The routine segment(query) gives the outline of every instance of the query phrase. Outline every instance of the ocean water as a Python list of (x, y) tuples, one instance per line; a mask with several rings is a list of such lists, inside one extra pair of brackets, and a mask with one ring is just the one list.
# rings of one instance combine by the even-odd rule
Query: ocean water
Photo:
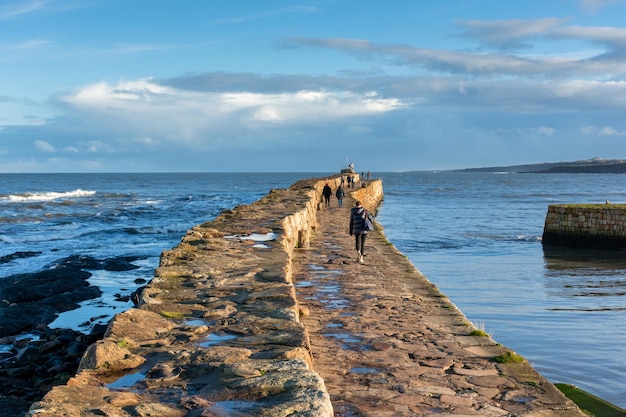
[[(626, 408), (626, 253), (543, 248), (540, 240), (549, 203), (626, 202), (626, 176), (611, 174), (536, 174), (445, 172), (373, 173), (382, 179), (385, 197), (377, 216), (389, 240), (400, 250), (478, 326), (484, 329), (498, 341), (525, 357), (549, 380), (573, 384)], [(246, 173), (230, 174), (194, 173), (164, 174), (0, 174), (0, 258), (19, 252), (33, 252), (37, 255), (0, 263), (0, 279), (15, 273), (34, 272), (66, 256), (81, 254), (103, 259), (120, 256), (140, 256), (137, 270), (118, 272), (94, 271), (90, 282), (104, 290), (102, 299), (85, 301), (78, 310), (61, 314), (52, 326), (88, 331), (91, 324), (108, 321), (112, 315), (133, 305), (115, 300), (112, 294), (128, 294), (137, 288), (136, 278), (151, 279), (162, 251), (176, 246), (187, 230), (218, 215), (223, 210), (255, 201), (274, 188), (285, 188), (302, 178), (321, 177), (331, 173)]]

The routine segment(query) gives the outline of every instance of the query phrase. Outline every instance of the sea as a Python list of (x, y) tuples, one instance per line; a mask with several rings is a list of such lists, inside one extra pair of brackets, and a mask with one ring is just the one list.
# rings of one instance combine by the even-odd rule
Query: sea
[[(575, 385), (621, 407), (626, 407), (626, 256), (625, 252), (542, 247), (541, 239), (547, 208), (552, 203), (626, 203), (626, 176), (619, 174), (549, 174), (494, 172), (439, 171), (435, 172), (371, 172), (372, 177), (383, 179), (384, 200), (376, 216), (388, 239), (475, 324), (497, 341), (526, 358), (547, 380)], [(215, 218), (222, 210), (254, 202), (275, 188), (286, 188), (300, 179), (331, 176), (336, 173), (92, 173), (84, 174), (0, 174), (0, 264), (0, 280), (14, 274), (37, 272), (71, 255), (88, 255), (99, 259), (136, 256), (138, 269), (123, 272), (93, 271), (89, 282), (103, 290), (100, 298), (83, 302), (78, 309), (60, 314), (50, 327), (68, 327), (87, 333), (95, 323), (106, 323), (113, 315), (132, 307), (132, 303), (122, 301), (114, 295), (129, 294), (142, 284), (137, 279), (151, 279), (162, 252), (176, 246), (189, 228)], [(12, 256), (19, 252), (30, 252), (28, 257)]]

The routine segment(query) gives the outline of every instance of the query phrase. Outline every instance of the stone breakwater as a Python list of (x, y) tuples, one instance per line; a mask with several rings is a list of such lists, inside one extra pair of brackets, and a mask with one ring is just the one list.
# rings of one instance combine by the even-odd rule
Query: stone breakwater
[[(301, 322), (292, 277), (292, 258), (295, 248), (308, 247), (311, 234), (315, 233), (322, 189), (326, 181), (335, 189), (341, 178), (302, 180), (286, 190), (274, 190), (257, 202), (222, 212), (215, 220), (195, 227), (186, 234), (178, 246), (163, 253), (153, 279), (138, 296), (138, 307), (117, 315), (110, 323), (103, 339), (88, 348), (80, 363), (78, 373), (64, 385), (55, 387), (40, 401), (32, 405), (28, 415), (42, 417), (92, 415), (123, 416), (208, 416), (235, 415), (274, 416), (333, 416), (333, 409), (323, 381), (313, 368), (307, 332)], [(374, 197), (382, 198), (382, 183), (374, 180), (368, 187)], [(358, 189), (371, 202), (377, 200)]]
[(550, 205), (547, 212), (542, 240), (543, 245), (551, 245), (598, 249), (615, 249), (622, 250), (626, 249), (626, 205), (622, 204), (568, 204)]
[(49, 417), (72, 416), (161, 416), (166, 417), (249, 416), (305, 416), (309, 417), (352, 416), (482, 416), (575, 417), (584, 415), (550, 383), (541, 377), (527, 362), (497, 363), (494, 358), (512, 353), (486, 335), (473, 335), (474, 325), (385, 239), (379, 224), (368, 238), (366, 264), (355, 261), (352, 250), (353, 240), (346, 232), (350, 206), (358, 199), (373, 212), (383, 197), (381, 181), (375, 180), (351, 190), (343, 208), (320, 205), (322, 187), (326, 181), (335, 189), (340, 178), (302, 180), (286, 190), (274, 190), (253, 204), (224, 211), (215, 220), (193, 227), (176, 247), (163, 253), (154, 278), (138, 296), (138, 306), (116, 316), (110, 323), (103, 339), (89, 346), (81, 360), (78, 373), (64, 385), (55, 387), (40, 401), (31, 406), (28, 416)]

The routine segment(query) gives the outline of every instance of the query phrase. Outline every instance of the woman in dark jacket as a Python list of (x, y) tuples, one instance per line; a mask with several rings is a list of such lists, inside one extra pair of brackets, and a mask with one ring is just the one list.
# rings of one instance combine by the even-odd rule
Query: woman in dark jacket
[(364, 227), (364, 218), (370, 216), (369, 212), (362, 206), (360, 201), (357, 201), (351, 210), (349, 231), (351, 235), (355, 235), (355, 249), (360, 263), (363, 263), (364, 247), (368, 231)]

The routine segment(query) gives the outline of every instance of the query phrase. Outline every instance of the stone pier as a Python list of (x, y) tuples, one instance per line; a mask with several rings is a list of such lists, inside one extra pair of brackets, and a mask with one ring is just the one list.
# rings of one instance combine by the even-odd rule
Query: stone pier
[(311, 417), (352, 416), (496, 416), (571, 417), (585, 415), (527, 362), (480, 331), (387, 240), (380, 225), (368, 237), (365, 264), (357, 263), (348, 229), (349, 210), (357, 198), (374, 213), (383, 196), (381, 180), (372, 180), (350, 189), (343, 208), (322, 206), (321, 193), (325, 181), (337, 188), (339, 177), (299, 181), (287, 190), (274, 190), (257, 202), (221, 213), (215, 220), (193, 227), (176, 247), (163, 253), (154, 278), (140, 295), (138, 307), (117, 315), (110, 323), (104, 339), (91, 346), (83, 356), (78, 374), (65, 385), (55, 387), (29, 410), (28, 416), (49, 417), (72, 416), (143, 416), (184, 417), (231, 416)]
[(605, 249), (626, 250), (626, 204), (607, 204), (567, 204), (549, 205), (546, 217), (542, 241), (544, 245), (564, 246), (595, 249)]

